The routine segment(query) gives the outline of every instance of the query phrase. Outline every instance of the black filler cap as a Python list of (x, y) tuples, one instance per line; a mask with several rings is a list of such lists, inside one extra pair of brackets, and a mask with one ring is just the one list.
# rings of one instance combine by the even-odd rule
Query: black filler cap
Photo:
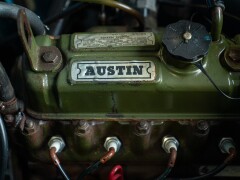
[(208, 52), (210, 44), (212, 39), (210, 35), (204, 26), (198, 23), (195, 23), (191, 21), (183, 20), (178, 21), (178, 22), (171, 24), (167, 26), (162, 39), (163, 43), (167, 49), (170, 54), (181, 58), (179, 60), (189, 63), (193, 63), (197, 61), (199, 59), (205, 56)]

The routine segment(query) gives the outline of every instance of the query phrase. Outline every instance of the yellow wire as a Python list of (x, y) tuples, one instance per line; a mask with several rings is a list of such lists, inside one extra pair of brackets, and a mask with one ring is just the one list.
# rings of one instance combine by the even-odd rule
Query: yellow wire
[(135, 17), (137, 20), (139, 24), (139, 28), (142, 32), (144, 29), (144, 19), (140, 13), (136, 10), (127, 5), (124, 4), (114, 0), (75, 0), (73, 1), (77, 1), (89, 3), (99, 4), (108, 6), (119, 9)]

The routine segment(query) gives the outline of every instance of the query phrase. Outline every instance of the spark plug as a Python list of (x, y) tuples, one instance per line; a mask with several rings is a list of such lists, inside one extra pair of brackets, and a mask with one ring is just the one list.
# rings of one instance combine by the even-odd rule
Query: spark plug
[(224, 139), (223, 137), (219, 143), (219, 147), (222, 153), (226, 153), (230, 154), (231, 149), (235, 149), (235, 147), (233, 139), (229, 137), (224, 137)]
[(121, 144), (120, 140), (116, 137), (107, 137), (104, 143), (104, 147), (108, 152), (96, 162), (87, 168), (79, 175), (77, 179), (79, 180), (82, 179), (89, 174), (96, 170), (102, 164), (104, 164), (114, 156), (116, 152), (118, 152), (121, 146)]
[(105, 149), (108, 151), (100, 160), (102, 164), (106, 163), (109, 160), (114, 156), (116, 152), (118, 152), (121, 146), (121, 144), (120, 140), (116, 137), (107, 137), (104, 144)]
[(121, 146), (121, 144), (120, 140), (116, 137), (107, 137), (105, 141), (104, 146), (107, 151), (109, 151), (110, 148), (114, 148), (115, 152), (118, 152)]
[(171, 149), (175, 149), (177, 151), (179, 144), (178, 140), (174, 137), (170, 136), (165, 136), (164, 138), (163, 136), (162, 143), (162, 147), (166, 153), (170, 153), (171, 151)]
[(49, 140), (48, 144), (50, 153), (50, 156), (55, 165), (57, 166), (60, 171), (62, 175), (66, 180), (70, 180), (70, 179), (65, 171), (61, 165), (60, 161), (57, 156), (57, 153), (59, 153), (64, 149), (65, 145), (65, 143), (63, 139), (59, 136), (54, 136)]
[(176, 160), (177, 156), (177, 151), (179, 144), (178, 140), (174, 137), (170, 136), (165, 136), (162, 141), (162, 147), (165, 151), (166, 153), (170, 153), (170, 155), (168, 163), (168, 168), (173, 168), (175, 165)]
[(235, 147), (233, 139), (229, 137), (226, 137), (222, 138), (219, 144), (219, 147), (222, 153), (224, 153), (228, 154), (228, 157), (225, 159), (224, 164), (226, 164), (226, 165), (230, 163), (235, 157), (237, 152), (236, 149), (236, 147)]
[(168, 176), (172, 169), (175, 165), (176, 160), (177, 156), (177, 151), (179, 144), (178, 140), (174, 137), (170, 136), (165, 136), (164, 138), (163, 136), (162, 143), (162, 147), (166, 153), (170, 154), (169, 159), (167, 166), (167, 168), (165, 170), (157, 179), (158, 180), (166, 179), (167, 175)]
[(48, 143), (49, 149), (55, 148), (55, 153), (59, 153), (64, 149), (65, 145), (65, 143), (63, 139), (59, 136), (53, 136), (49, 141)]

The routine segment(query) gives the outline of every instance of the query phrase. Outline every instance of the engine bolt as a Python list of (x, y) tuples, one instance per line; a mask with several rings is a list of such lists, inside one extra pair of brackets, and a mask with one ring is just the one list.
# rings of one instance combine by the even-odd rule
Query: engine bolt
[(26, 121), (26, 127), (29, 128), (33, 128), (34, 126), (34, 125), (33, 121), (29, 120), (31, 121)]
[(79, 124), (76, 129), (75, 132), (77, 135), (82, 135), (86, 133), (90, 130), (90, 126), (88, 122), (83, 120), (84, 121), (80, 121)]
[(199, 135), (207, 135), (209, 132), (209, 123), (208, 122), (204, 120), (201, 120), (197, 122), (196, 126), (197, 132), (195, 132)]
[(136, 128), (136, 133), (139, 135), (144, 135), (148, 134), (150, 129), (150, 125), (149, 122), (145, 121), (141, 121), (137, 123)]
[(49, 63), (55, 63), (58, 57), (58, 55), (50, 51), (45, 52), (43, 53), (42, 57), (44, 61), (44, 62)]

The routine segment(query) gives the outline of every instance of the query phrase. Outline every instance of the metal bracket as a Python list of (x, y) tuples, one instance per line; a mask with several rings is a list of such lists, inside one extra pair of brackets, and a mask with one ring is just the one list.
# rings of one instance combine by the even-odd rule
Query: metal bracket
[(18, 13), (18, 21), (17, 19), (18, 26), (18, 32), (28, 58), (30, 63), (31, 68), (35, 71), (41, 72), (44, 71), (55, 71), (59, 70), (60, 67), (61, 69), (62, 61), (62, 57), (61, 53), (57, 47), (53, 46), (38, 46), (35, 40), (35, 38), (31, 29), (31, 27), (26, 15), (26, 13), (24, 9), (20, 9)]
[(0, 113), (5, 115), (8, 114), (13, 114), (17, 112), (19, 107), (18, 106), (18, 102), (16, 98), (14, 98), (6, 102), (0, 101)]

